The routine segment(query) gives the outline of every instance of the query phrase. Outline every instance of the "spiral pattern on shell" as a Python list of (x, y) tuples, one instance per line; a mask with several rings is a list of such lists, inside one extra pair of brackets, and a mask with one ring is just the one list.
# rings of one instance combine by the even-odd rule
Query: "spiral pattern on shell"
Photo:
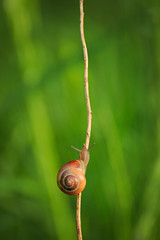
[(59, 171), (57, 177), (57, 184), (61, 191), (69, 195), (76, 195), (83, 191), (83, 190), (85, 187), (86, 183), (86, 179), (84, 174), (81, 168), (81, 165), (79, 160), (75, 160), (65, 164)]

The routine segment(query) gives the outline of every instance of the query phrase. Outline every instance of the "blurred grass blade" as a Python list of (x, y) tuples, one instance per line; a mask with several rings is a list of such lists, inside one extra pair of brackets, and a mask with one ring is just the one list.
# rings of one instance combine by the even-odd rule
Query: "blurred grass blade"
[(121, 239), (126, 240), (130, 239), (131, 229), (131, 213), (133, 201), (133, 197), (131, 187), (130, 181), (127, 170), (123, 154), (120, 137), (118, 131), (113, 114), (109, 106), (106, 107), (106, 102), (104, 108), (99, 114), (100, 122), (102, 130), (104, 134), (109, 155), (109, 160), (111, 164), (113, 171), (116, 187), (117, 188), (118, 206), (120, 217), (121, 224), (118, 223), (116, 234), (117, 234), (117, 239)]
[(41, 93), (38, 93), (32, 97), (28, 98), (27, 105), (28, 103), (28, 111), (30, 116), (31, 124), (33, 129), (33, 133), (35, 138), (35, 154), (37, 157), (37, 167), (40, 171), (44, 178), (50, 199), (54, 222), (60, 239), (64, 239), (66, 237), (70, 239), (74, 239), (73, 235), (74, 231), (74, 224), (72, 216), (69, 210), (69, 206), (65, 199), (65, 198), (59, 190), (56, 183), (56, 178), (58, 170), (56, 162), (58, 162), (58, 158), (57, 156), (55, 147), (52, 140), (53, 138), (53, 130), (50, 124), (47, 111), (44, 103), (42, 99)]
[[(159, 152), (160, 146), (160, 114), (159, 109), (160, 105), (159, 90), (160, 84), (158, 81), (158, 88), (154, 90), (156, 91), (154, 93), (154, 97), (156, 97), (155, 105), (155, 109), (157, 110), (157, 142), (157, 148), (158, 156), (156, 161), (150, 174), (148, 183), (146, 184), (144, 193), (142, 201), (142, 207), (143, 211), (142, 212), (139, 220), (136, 227), (135, 234), (135, 240), (139, 239), (152, 240), (153, 238), (153, 234), (154, 228), (156, 225), (157, 221), (159, 218), (159, 213), (160, 209), (159, 205), (160, 199), (160, 150)], [(159, 23), (155, 20), (155, 30), (156, 52), (157, 63), (158, 67), (157, 70), (158, 76), (158, 80), (160, 80), (160, 27)], [(153, 17), (157, 16), (155, 15), (153, 14)]]
[[(65, 200), (65, 196), (61, 194), (57, 187), (56, 182), (56, 177), (58, 169), (56, 163), (58, 159), (53, 139), (54, 138), (54, 134), (49, 118), (47, 109), (45, 104), (43, 100), (43, 94), (41, 90), (39, 90), (26, 97), (26, 101), (28, 109), (28, 113), (30, 121), (30, 124), (35, 142), (34, 146), (34, 150), (36, 157), (37, 163), (37, 167), (44, 179), (49, 196), (53, 219), (58, 238), (59, 240), (70, 239), (74, 239), (74, 223), (72, 215), (69, 209), (69, 203)], [(34, 5), (32, 1), (17, 0), (13, 1), (9, 0), (5, 2), (5, 9), (13, 28), (14, 40), (15, 40), (19, 61), (20, 66), (23, 73), (23, 80), (27, 85), (32, 86), (39, 82), (42, 76), (43, 72), (43, 62), (44, 60), (39, 57), (37, 50), (31, 36), (32, 26), (32, 16), (38, 16), (38, 13), (35, 8), (30, 7)]]
[(146, 185), (145, 190), (145, 191), (142, 203), (143, 209), (144, 209), (138, 222), (137, 225), (135, 232), (135, 239), (142, 239), (149, 240), (153, 239), (152, 236), (152, 232), (158, 216), (158, 213), (160, 209), (159, 205), (160, 195), (160, 157), (159, 157), (155, 165), (152, 173), (150, 179), (149, 183)]

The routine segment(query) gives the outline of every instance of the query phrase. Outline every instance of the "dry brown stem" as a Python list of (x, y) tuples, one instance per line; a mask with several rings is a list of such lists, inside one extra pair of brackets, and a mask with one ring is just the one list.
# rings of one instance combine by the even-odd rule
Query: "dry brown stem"
[(77, 214), (76, 222), (77, 230), (77, 234), (78, 240), (82, 240), (82, 236), (81, 223), (81, 194), (80, 192), (77, 196), (77, 210), (76, 214)]
[(87, 131), (85, 145), (86, 149), (88, 149), (90, 140), (91, 131), (92, 113), (90, 102), (89, 93), (88, 73), (88, 53), (85, 39), (84, 32), (84, 15), (83, 4), (83, 0), (80, 0), (80, 29), (81, 39), (83, 47), (84, 59), (84, 77), (85, 93), (87, 109), (88, 116), (87, 127)]
[[(89, 92), (88, 73), (88, 54), (87, 47), (84, 34), (84, 15), (83, 4), (83, 0), (80, 0), (80, 32), (83, 49), (84, 57), (84, 79), (85, 93), (87, 109), (87, 129), (85, 145), (86, 149), (90, 148), (89, 147), (90, 138), (91, 134), (91, 128), (92, 116), (92, 112), (90, 103)], [(77, 230), (77, 234), (78, 240), (82, 240), (81, 220), (81, 219), (81, 193), (77, 195), (77, 215), (76, 220)]]

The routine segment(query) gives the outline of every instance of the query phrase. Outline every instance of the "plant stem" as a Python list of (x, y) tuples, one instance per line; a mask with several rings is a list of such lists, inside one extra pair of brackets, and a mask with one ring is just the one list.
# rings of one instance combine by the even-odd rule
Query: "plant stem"
[[(84, 57), (84, 78), (85, 94), (87, 109), (87, 129), (85, 145), (86, 149), (90, 148), (89, 147), (90, 138), (91, 134), (91, 128), (92, 116), (92, 112), (90, 102), (89, 92), (88, 73), (88, 54), (87, 47), (84, 34), (84, 15), (83, 4), (83, 0), (80, 0), (80, 32), (83, 49)], [(77, 215), (76, 219), (77, 233), (78, 240), (82, 240), (81, 220), (81, 194), (80, 192), (77, 196)]]
[(87, 127), (87, 131), (85, 145), (86, 149), (88, 149), (90, 140), (91, 130), (92, 112), (90, 102), (89, 92), (88, 75), (88, 54), (87, 47), (84, 34), (84, 15), (83, 4), (83, 0), (80, 0), (80, 32), (83, 49), (84, 57), (84, 77), (85, 93), (87, 109), (88, 116)]
[(78, 240), (82, 240), (82, 236), (81, 223), (81, 194), (80, 192), (77, 196), (77, 215), (76, 222), (77, 230), (77, 234)]

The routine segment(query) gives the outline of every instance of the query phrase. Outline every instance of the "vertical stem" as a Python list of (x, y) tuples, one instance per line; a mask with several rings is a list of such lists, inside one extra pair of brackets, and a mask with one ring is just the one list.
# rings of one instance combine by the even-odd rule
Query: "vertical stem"
[(82, 240), (82, 236), (81, 225), (81, 194), (80, 192), (77, 196), (77, 215), (76, 222), (77, 230), (77, 234), (78, 240)]
[(88, 118), (87, 125), (87, 131), (85, 145), (86, 149), (88, 149), (89, 145), (90, 137), (91, 133), (91, 129), (92, 113), (90, 102), (89, 91), (88, 74), (88, 54), (87, 47), (84, 34), (84, 15), (83, 4), (83, 0), (80, 0), (80, 31), (82, 44), (83, 48), (84, 58), (84, 77), (85, 93), (87, 109)]
[[(80, 32), (83, 49), (84, 57), (84, 79), (85, 93), (87, 109), (87, 129), (85, 145), (86, 149), (90, 148), (89, 147), (90, 138), (91, 134), (91, 128), (92, 116), (92, 112), (90, 103), (89, 92), (88, 73), (88, 54), (87, 47), (84, 34), (84, 13), (83, 4), (83, 0), (80, 0)], [(77, 234), (78, 240), (82, 240), (81, 221), (81, 194), (80, 192), (77, 196), (77, 215), (76, 220), (77, 230)]]

